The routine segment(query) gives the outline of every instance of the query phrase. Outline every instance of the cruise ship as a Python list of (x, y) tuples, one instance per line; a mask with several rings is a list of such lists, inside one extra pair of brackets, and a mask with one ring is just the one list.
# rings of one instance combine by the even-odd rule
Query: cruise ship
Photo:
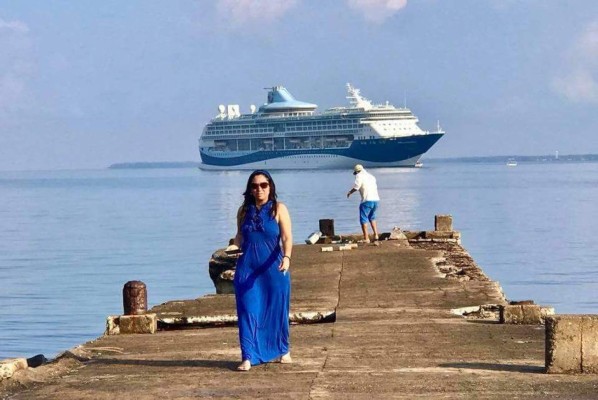
[(360, 90), (347, 83), (349, 106), (331, 108), (320, 113), (316, 112), (317, 105), (296, 100), (284, 86), (276, 86), (268, 89), (267, 102), (258, 109), (252, 104), (249, 114), (241, 114), (238, 105), (218, 106), (219, 113), (204, 128), (199, 141), (199, 150), (202, 162), (199, 168), (217, 170), (290, 169), (328, 169), (351, 168), (358, 163), (367, 167), (420, 167), (419, 158), (445, 134), (438, 125), (435, 132), (424, 131), (418, 125), (418, 118), (406, 107), (398, 108), (388, 103), (374, 104), (360, 94)]

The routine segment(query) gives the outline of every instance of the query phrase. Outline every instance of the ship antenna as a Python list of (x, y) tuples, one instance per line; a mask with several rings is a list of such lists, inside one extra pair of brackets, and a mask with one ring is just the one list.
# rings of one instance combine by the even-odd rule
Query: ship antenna
[(349, 99), (352, 106), (360, 108), (364, 108), (366, 111), (372, 108), (371, 102), (360, 94), (360, 90), (354, 87), (349, 83), (346, 84), (348, 94), (347, 99)]
[(404, 94), (404, 107), (406, 110), (407, 106), (407, 92), (405, 89)]

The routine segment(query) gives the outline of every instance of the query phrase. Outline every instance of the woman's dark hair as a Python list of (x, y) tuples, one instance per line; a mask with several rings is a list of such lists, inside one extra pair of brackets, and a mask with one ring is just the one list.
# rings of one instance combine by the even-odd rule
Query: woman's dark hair
[(272, 206), (270, 212), (271, 217), (273, 218), (276, 216), (277, 204), (277, 197), (275, 184), (270, 174), (265, 170), (256, 170), (251, 173), (248, 179), (245, 191), (243, 194), (244, 200), (242, 207), (242, 215), (246, 214), (248, 210), (250, 205), (255, 205), (255, 199), (252, 193), (251, 184), (255, 176), (260, 175), (264, 176), (268, 180), (270, 189), (268, 200), (272, 202)]

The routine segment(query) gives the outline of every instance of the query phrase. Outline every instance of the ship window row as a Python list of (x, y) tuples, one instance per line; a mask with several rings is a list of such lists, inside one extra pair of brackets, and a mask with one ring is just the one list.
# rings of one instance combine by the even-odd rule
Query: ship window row
[(236, 134), (259, 133), (288, 132), (292, 132), (303, 131), (307, 132), (322, 131), (347, 130), (357, 129), (359, 126), (339, 126), (325, 127), (317, 128), (312, 126), (310, 127), (288, 127), (284, 130), (280, 129), (276, 130), (270, 129), (262, 129), (258, 128), (244, 129), (235, 129), (215, 130), (210, 130), (206, 131), (206, 135), (217, 135)]
[(240, 139), (216, 140), (213, 147), (209, 147), (210, 150), (222, 152), (237, 151), (247, 151), (262, 150), (266, 151), (281, 150), (312, 149), (335, 148), (345, 148), (350, 146), (353, 139), (353, 135), (337, 135), (339, 136), (317, 137), (298, 137), (265, 139)]
[(358, 131), (358, 129), (345, 128), (347, 129), (323, 129), (318, 131), (314, 130), (310, 130), (278, 131), (277, 132), (258, 130), (234, 130), (223, 132), (207, 132), (205, 136), (235, 136), (240, 135), (253, 137), (258, 136), (262, 136), (265, 134), (276, 134), (288, 136), (290, 134), (298, 134), (304, 136), (316, 135), (320, 135), (324, 132), (328, 135), (333, 133), (346, 134), (356, 134)]
[(307, 128), (311, 129), (316, 128), (323, 129), (321, 128), (347, 127), (357, 128), (360, 124), (356, 121), (350, 121), (347, 120), (343, 121), (317, 121), (289, 123), (286, 124), (287, 129), (302, 128), (300, 127)]
[(238, 133), (249, 133), (258, 132), (262, 133), (278, 131), (300, 131), (321, 130), (358, 129), (360, 124), (357, 122), (352, 122), (344, 121), (340, 123), (328, 121), (322, 121), (320, 122), (290, 123), (285, 124), (287, 126), (277, 125), (273, 126), (269, 125), (263, 127), (234, 125), (224, 127), (216, 126), (207, 128), (206, 133), (208, 135), (212, 135)]

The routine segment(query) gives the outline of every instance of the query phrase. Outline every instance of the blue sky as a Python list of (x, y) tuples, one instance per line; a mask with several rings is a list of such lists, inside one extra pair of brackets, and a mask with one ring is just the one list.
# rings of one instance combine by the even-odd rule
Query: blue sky
[(375, 102), (406, 103), (420, 119), (421, 128), (433, 130), (438, 119), (448, 134), (426, 155), (432, 157), (515, 154), (598, 153), (598, 0), (346, 0), (324, 1), (317, 0), (109, 1), (0, 1), (0, 170), (102, 168), (119, 161), (198, 161), (197, 140), (204, 124), (217, 113), (218, 104), (239, 104), (243, 113), (265, 101), (265, 87), (282, 84), (298, 99), (318, 104), (321, 109), (346, 104), (344, 83), (351, 82)]

